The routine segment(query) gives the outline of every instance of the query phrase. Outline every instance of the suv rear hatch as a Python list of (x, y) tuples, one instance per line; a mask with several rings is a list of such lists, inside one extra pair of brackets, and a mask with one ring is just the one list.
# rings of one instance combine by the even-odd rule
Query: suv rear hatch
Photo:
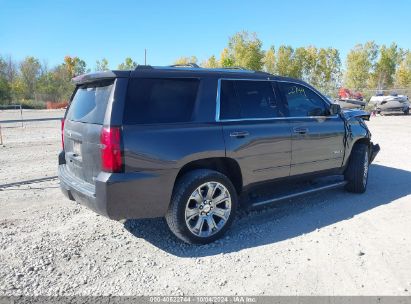
[(107, 109), (112, 95), (115, 79), (98, 79), (82, 84), (78, 84), (66, 114), (63, 126), (63, 141), (66, 164), (68, 170), (72, 176), (80, 180), (94, 185), (95, 178), (101, 170), (101, 148), (100, 139), (105, 119)]

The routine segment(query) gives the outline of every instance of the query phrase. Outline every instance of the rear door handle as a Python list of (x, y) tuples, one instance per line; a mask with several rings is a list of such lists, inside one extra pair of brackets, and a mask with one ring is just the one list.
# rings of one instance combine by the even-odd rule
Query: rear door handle
[(293, 129), (294, 133), (301, 134), (303, 135), (304, 134), (308, 133), (309, 129), (308, 131), (308, 128), (304, 127), (296, 127)]
[(230, 133), (230, 137), (243, 138), (249, 135), (249, 132), (247, 131), (235, 131)]

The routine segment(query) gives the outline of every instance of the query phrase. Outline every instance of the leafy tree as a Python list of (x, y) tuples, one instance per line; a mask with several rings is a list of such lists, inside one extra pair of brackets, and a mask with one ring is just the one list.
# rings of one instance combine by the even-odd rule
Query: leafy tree
[(68, 100), (74, 88), (74, 84), (71, 82), (72, 76), (72, 71), (69, 70), (66, 63), (64, 63), (59, 65), (52, 70), (45, 73), (39, 78), (38, 83), (38, 93), (42, 94), (47, 101), (63, 101)]
[(383, 45), (380, 47), (378, 60), (375, 65), (375, 69), (371, 76), (371, 86), (380, 89), (384, 89), (388, 88), (392, 86), (394, 81), (394, 77), (398, 61), (400, 56), (399, 52), (398, 47), (394, 42), (390, 47)]
[[(59, 85), (56, 81), (54, 77), (54, 73), (52, 71), (48, 72), (42, 74), (39, 78), (37, 86), (37, 92), (41, 94), (46, 101), (56, 101), (60, 100), (59, 98), (58, 89)], [(69, 80), (70, 76), (68, 71), (66, 69), (67, 75), (67, 79), (65, 79), (65, 82), (69, 83)]]
[(109, 70), (109, 64), (107, 59), (105, 58), (104, 57), (101, 61), (97, 60), (96, 62), (95, 71), (105, 71)]
[(319, 64), (319, 50), (314, 46), (310, 46), (305, 48), (298, 48), (299, 54), (295, 56), (298, 57), (298, 61), (302, 68), (302, 78), (306, 81), (314, 86), (318, 85), (320, 75)]
[(376, 58), (378, 53), (378, 46), (372, 41), (364, 44), (358, 44), (348, 53), (346, 63), (345, 85), (350, 88), (357, 90), (361, 89), (366, 88), (369, 82), (371, 73), (374, 67)]
[(278, 75), (292, 77), (301, 79), (303, 75), (303, 66), (299, 64), (301, 58), (305, 53), (300, 50), (297, 55), (301, 57), (296, 57), (294, 50), (291, 46), (287, 46), (281, 45), (277, 52), (276, 61), (276, 65), (275, 69)]
[(40, 74), (40, 70), (41, 66), (39, 60), (33, 57), (26, 57), (23, 62), (20, 63), (21, 80), (23, 85), (24, 98), (34, 98), (34, 95), (38, 78)]
[(4, 77), (0, 77), (0, 101), (2, 102), (9, 101), (11, 98), (11, 89), (9, 84), (5, 78)]
[(275, 54), (275, 50), (274, 46), (271, 46), (265, 53), (264, 60), (263, 58), (264, 67), (264, 71), (274, 74), (276, 72), (275, 64), (276, 65), (275, 59), (276, 61)]
[(219, 63), (215, 56), (213, 54), (209, 59), (202, 63), (202, 67), (203, 66), (207, 68), (217, 68), (219, 67)]
[(138, 64), (129, 57), (127, 57), (124, 62), (119, 65), (118, 64), (118, 69), (121, 70), (134, 70), (137, 66)]
[(0, 77), (2, 77), (6, 78), (7, 76), (7, 65), (6, 60), (1, 57), (0, 58)]
[(395, 78), (395, 86), (399, 88), (411, 88), (411, 51), (407, 50), (405, 53), (402, 57), (400, 61), (400, 63), (396, 71)]
[(10, 55), (5, 59), (3, 59), (4, 64), (5, 62), (4, 70), (5, 76), (10, 84), (12, 84), (17, 77), (18, 75), (18, 69), (17, 65)]
[(175, 60), (174, 64), (179, 65), (186, 65), (192, 63), (197, 64), (198, 60), (196, 56), (191, 56), (189, 57), (181, 57), (176, 60)]
[(64, 65), (64, 64), (56, 67), (52, 72), (52, 77), (54, 85), (54, 89), (56, 93), (57, 96), (56, 101), (67, 101), (72, 93), (74, 88), (74, 84), (71, 81), (71, 75), (67, 69)]
[[(331, 48), (323, 48), (317, 49), (316, 47), (310, 46), (311, 47), (297, 49), (295, 58), (297, 58), (295, 64), (297, 66), (303, 66), (303, 79), (327, 94), (331, 94), (339, 87), (341, 80), (341, 62), (338, 50)], [(301, 56), (297, 55), (300, 51)]]
[(334, 48), (328, 48), (326, 49), (321, 49), (319, 53), (319, 68), (321, 72), (318, 83), (320, 89), (321, 89), (326, 93), (330, 95), (338, 89), (341, 85), (342, 79), (341, 62), (340, 55), (338, 50)]
[(256, 33), (249, 33), (244, 31), (235, 34), (235, 35), (229, 38), (228, 47), (228, 52), (229, 56), (233, 61), (235, 66), (239, 66), (253, 70), (263, 70), (263, 63), (264, 53), (262, 49), (262, 41), (257, 37)]
[(10, 87), (10, 100), (15, 99), (22, 95), (22, 90), (19, 90), (19, 85), (18, 83), (20, 79), (19, 76), (19, 69), (17, 64), (10, 55), (6, 60), (7, 66), (6, 68), (7, 80)]
[(230, 56), (229, 51), (227, 48), (224, 48), (221, 54), (220, 63), (221, 66), (224, 67), (233, 67), (234, 65), (234, 59)]
[(0, 58), (0, 101), (6, 101), (10, 100), (11, 96), (11, 90), (10, 85), (7, 78), (7, 64), (5, 60), (1, 57)]
[(78, 57), (65, 56), (64, 60), (64, 64), (70, 76), (70, 78), (86, 73), (86, 65), (85, 61), (84, 61)]

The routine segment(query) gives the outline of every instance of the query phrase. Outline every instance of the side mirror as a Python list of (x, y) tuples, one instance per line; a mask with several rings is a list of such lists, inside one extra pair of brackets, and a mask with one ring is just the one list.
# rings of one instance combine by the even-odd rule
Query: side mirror
[(330, 110), (330, 115), (336, 115), (341, 113), (341, 106), (339, 104), (333, 103), (330, 105), (329, 112)]

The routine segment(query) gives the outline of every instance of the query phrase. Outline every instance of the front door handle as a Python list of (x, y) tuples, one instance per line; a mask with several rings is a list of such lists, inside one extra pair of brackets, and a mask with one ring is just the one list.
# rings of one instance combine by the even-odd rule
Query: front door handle
[(303, 135), (307, 133), (308, 133), (309, 129), (308, 131), (308, 128), (304, 127), (296, 127), (293, 129), (294, 133), (295, 133)]
[(230, 133), (230, 137), (243, 138), (249, 135), (249, 132), (247, 131), (235, 131)]

